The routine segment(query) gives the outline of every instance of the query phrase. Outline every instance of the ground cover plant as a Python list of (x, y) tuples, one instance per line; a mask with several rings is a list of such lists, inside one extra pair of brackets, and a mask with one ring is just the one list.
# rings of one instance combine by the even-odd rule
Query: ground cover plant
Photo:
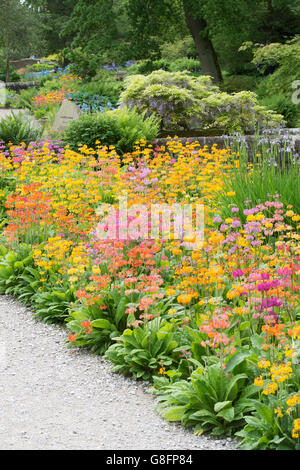
[[(158, 412), (171, 421), (178, 421), (198, 434), (205, 432), (239, 437), (242, 449), (299, 449), (300, 404), (299, 385), (300, 310), (299, 301), (299, 192), (294, 192), (292, 202), (286, 193), (277, 192), (276, 183), (282, 174), (299, 182), (299, 161), (290, 149), (288, 160), (282, 166), (282, 149), (274, 143), (272, 148), (274, 185), (256, 193), (257, 178), (269, 157), (268, 145), (262, 146), (262, 159), (252, 159), (248, 183), (249, 193), (237, 170), (245, 164), (243, 152), (236, 149), (201, 148), (194, 142), (184, 144), (170, 139), (164, 147), (147, 146), (145, 141), (136, 142), (134, 150), (119, 156), (114, 147), (96, 145), (94, 149), (84, 145), (77, 152), (49, 140), (38, 144), (11, 146), (0, 150), (1, 249), (0, 254), (0, 293), (14, 295), (30, 306), (41, 321), (65, 323), (69, 330), (69, 346), (89, 348), (93, 353), (105, 355), (113, 364), (114, 370), (153, 382), (153, 391), (158, 397)], [(205, 236), (203, 245), (189, 249), (187, 239), (149, 237), (147, 211), (143, 219), (135, 203), (148, 209), (154, 204), (179, 204), (202, 203), (205, 209)], [(129, 220), (115, 219), (118, 229), (136, 224), (137, 236), (125, 240), (109, 233), (112, 207), (118, 208), (118, 197), (126, 192)], [(98, 236), (101, 226), (106, 236)]]

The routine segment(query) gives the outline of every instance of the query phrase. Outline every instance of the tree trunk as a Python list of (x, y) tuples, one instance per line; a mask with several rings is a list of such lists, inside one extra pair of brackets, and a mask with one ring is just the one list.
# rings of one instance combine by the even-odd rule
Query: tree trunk
[(215, 51), (212, 43), (210, 39), (201, 37), (201, 34), (207, 26), (205, 19), (199, 18), (194, 18), (191, 13), (187, 5), (184, 5), (184, 9), (186, 21), (186, 23), (192, 35), (201, 64), (203, 74), (211, 76), (214, 82), (217, 83), (222, 82), (222, 75), (221, 71)]
[(273, 6), (273, 0), (268, 0), (267, 3), (267, 9), (268, 11), (266, 19), (266, 28), (267, 38), (267, 42), (272, 42), (273, 38), (273, 15), (274, 11)]
[(272, 13), (273, 11), (273, 0), (268, 0), (268, 9), (269, 13)]
[(10, 60), (8, 55), (6, 58), (6, 66), (5, 77), (5, 81), (8, 82), (10, 81), (10, 69), (9, 71), (10, 65)]

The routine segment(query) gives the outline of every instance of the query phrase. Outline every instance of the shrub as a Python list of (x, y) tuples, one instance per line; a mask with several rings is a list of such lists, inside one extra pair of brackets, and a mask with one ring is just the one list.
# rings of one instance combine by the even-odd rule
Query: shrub
[(161, 54), (163, 59), (170, 62), (175, 61), (178, 59), (189, 57), (195, 58), (197, 55), (194, 42), (191, 36), (188, 36), (183, 39), (178, 40), (171, 43), (164, 43), (161, 47)]
[(178, 355), (176, 351), (178, 344), (173, 338), (173, 325), (164, 321), (160, 318), (156, 318), (138, 328), (125, 330), (122, 336), (114, 339), (118, 342), (108, 349), (105, 356), (115, 364), (112, 370), (127, 374), (132, 374), (134, 378), (142, 378), (146, 380), (152, 380), (153, 376), (159, 373), (160, 369), (165, 368), (165, 366), (169, 367), (178, 362)]
[(257, 125), (270, 127), (275, 126), (283, 122), (283, 118), (259, 105), (255, 95), (250, 92), (242, 92), (231, 95), (220, 91), (220, 89), (212, 84), (210, 77), (205, 76), (197, 77), (193, 76), (187, 72), (167, 72), (160, 70), (147, 76), (137, 75), (127, 77), (125, 83), (126, 89), (121, 95), (120, 102), (130, 108), (135, 106), (139, 112), (144, 112), (148, 115), (155, 114), (160, 121), (162, 128), (171, 129), (199, 127), (206, 129), (211, 127), (228, 130), (239, 130), (252, 132)]
[(266, 75), (275, 70), (279, 66), (280, 60), (282, 57), (283, 48), (284, 46), (280, 43), (272, 43), (267, 45), (258, 47), (254, 50), (254, 56), (252, 61), (260, 72), (261, 74)]
[(27, 146), (30, 142), (38, 140), (42, 133), (42, 127), (35, 127), (33, 123), (30, 120), (30, 118), (21, 113), (17, 114), (12, 113), (12, 114), (8, 116), (0, 121), (0, 141), (3, 141), (6, 145), (10, 142), (14, 144), (19, 144), (25, 142)]
[(82, 145), (86, 145), (90, 148), (94, 148), (96, 140), (101, 140), (102, 145), (113, 145), (119, 141), (122, 138), (120, 130), (114, 118), (110, 114), (106, 113), (100, 114), (99, 112), (92, 114), (83, 114), (78, 121), (73, 121), (65, 131), (64, 142), (69, 145), (71, 149), (76, 150)]
[(158, 408), (161, 412), (162, 416), (169, 421), (180, 421), (185, 427), (194, 427), (197, 434), (210, 431), (212, 435), (226, 435), (231, 434), (236, 430), (241, 429), (245, 423), (245, 418), (251, 411), (255, 409), (254, 402), (251, 398), (253, 395), (257, 395), (257, 390), (254, 385), (247, 386), (248, 379), (246, 374), (229, 375), (222, 368), (220, 364), (214, 364), (204, 369), (199, 369), (192, 374), (190, 381), (181, 380), (172, 384), (160, 386), (160, 380), (154, 382), (158, 386), (158, 390), (155, 392), (159, 397), (160, 404)]
[(128, 152), (134, 148), (135, 142), (141, 139), (145, 139), (150, 142), (158, 135), (158, 125), (157, 120), (153, 117), (145, 118), (145, 113), (139, 113), (134, 109), (129, 110), (125, 107), (114, 111), (107, 111), (101, 114), (97, 113), (82, 115), (78, 121), (72, 122), (65, 132), (64, 140), (66, 144), (69, 144), (72, 149), (77, 150), (80, 145), (86, 145), (90, 148), (94, 147), (97, 139), (105, 146), (114, 145), (119, 152), (124, 153)]
[(268, 109), (272, 110), (277, 113), (283, 115), (288, 127), (297, 127), (297, 124), (300, 119), (300, 110), (299, 105), (294, 104), (291, 99), (291, 97), (287, 98), (284, 94), (280, 94), (276, 95), (263, 97), (259, 102)]
[(241, 91), (245, 90), (252, 91), (256, 86), (258, 81), (258, 77), (251, 75), (229, 75), (231, 76), (224, 77), (224, 82), (221, 86), (222, 90), (227, 92), (228, 93), (232, 93)]
[(123, 84), (119, 81), (115, 80), (115, 78), (111, 76), (111, 74), (102, 72), (98, 78), (88, 83), (82, 85), (81, 90), (83, 92), (85, 92), (91, 95), (105, 96), (110, 100), (112, 104), (116, 105), (118, 103), (120, 95), (123, 90)]
[[(263, 104), (277, 111), (281, 110), (287, 120), (289, 125), (297, 126), (300, 120), (298, 106), (292, 106), (293, 83), (299, 79), (300, 59), (300, 38), (298, 37), (284, 44), (276, 43), (272, 43), (262, 47), (253, 48), (252, 42), (242, 47), (249, 47), (253, 49), (254, 58), (253, 62), (264, 77), (255, 91)], [(286, 98), (285, 102), (282, 97)]]
[(170, 63), (166, 60), (162, 59), (156, 60), (152, 60), (148, 59), (135, 64), (131, 66), (127, 69), (128, 74), (133, 75), (138, 74), (147, 75), (153, 72), (153, 71), (162, 70), (169, 71), (170, 69)]
[(34, 109), (34, 98), (37, 93), (37, 89), (35, 88), (29, 88), (31, 89), (21, 90), (19, 95), (16, 95), (16, 99), (15, 106), (16, 106), (20, 108), (25, 108), (29, 110), (29, 111), (33, 111)]
[(159, 124), (157, 119), (153, 116), (145, 117), (145, 113), (140, 113), (135, 109), (130, 110), (125, 107), (110, 112), (115, 118), (121, 133), (121, 138), (117, 145), (118, 150), (124, 153), (131, 151), (137, 141), (144, 139), (149, 142), (153, 141), (157, 137), (159, 129)]
[[(1, 54), (1, 50), (0, 52), (0, 81), (5, 81), (6, 79), (6, 62), (3, 55)], [(12, 82), (16, 82), (20, 81), (20, 75), (19, 75), (14, 67), (10, 66), (9, 69), (10, 74), (9, 81)]]
[(57, 91), (61, 89), (61, 83), (56, 79), (46, 79), (44, 83), (43, 82), (43, 87), (41, 91), (48, 92), (53, 91)]
[(17, 107), (18, 97), (17, 93), (13, 90), (7, 89), (7, 92), (5, 96), (5, 107), (8, 108), (15, 108)]
[(70, 73), (80, 77), (88, 80), (92, 78), (96, 75), (100, 60), (99, 55), (95, 54), (90, 54), (85, 51), (80, 47), (78, 47), (71, 50), (66, 51), (65, 55), (66, 59), (70, 61), (71, 64), (70, 69)]
[(93, 95), (83, 91), (78, 92), (74, 92), (68, 95), (67, 94), (67, 98), (72, 100), (74, 102), (80, 107), (83, 112), (93, 112), (97, 111), (102, 112), (107, 109), (114, 109), (115, 107), (111, 102), (109, 98), (105, 96)]
[(56, 65), (55, 63), (36, 63), (38, 64), (34, 64), (26, 69), (28, 70), (26, 71), (31, 72), (31, 71), (34, 72), (51, 71), (55, 69)]
[[(10, 82), (19, 82), (20, 80), (20, 75), (15, 71), (16, 70), (10, 69), (10, 73), (9, 78)], [(0, 71), (0, 81), (5, 81), (6, 79), (6, 73)]]
[(184, 57), (182, 58), (177, 59), (171, 63), (169, 68), (171, 72), (189, 71), (190, 72), (194, 74), (198, 74), (201, 72), (201, 68), (200, 61), (195, 59)]
[(278, 127), (285, 122), (282, 116), (271, 111), (260, 105), (254, 93), (247, 91), (243, 91), (234, 94), (222, 93), (213, 93), (202, 101), (205, 111), (205, 119), (207, 127), (213, 127), (230, 131), (240, 131), (248, 133), (253, 133), (257, 127), (262, 128), (267, 128)]

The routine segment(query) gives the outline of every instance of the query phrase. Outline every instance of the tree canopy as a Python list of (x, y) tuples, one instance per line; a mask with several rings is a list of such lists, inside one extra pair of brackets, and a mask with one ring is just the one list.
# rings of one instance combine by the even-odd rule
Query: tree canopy
[(41, 34), (43, 27), (39, 22), (35, 10), (30, 6), (17, 0), (0, 0), (0, 49), (5, 60), (6, 64), (6, 81), (9, 81), (9, 64), (11, 60), (30, 55), (40, 54), (45, 46)]
[(231, 73), (240, 73), (251, 66), (251, 56), (248, 51), (238, 52), (242, 44), (247, 41), (264, 44), (275, 42), (282, 43), (300, 33), (300, 6), (298, 0), (227, 0), (223, 2), (216, 0), (63, 0), (0, 0), (1, 16), (0, 47), (12, 56), (25, 55), (28, 50), (32, 53), (38, 49), (43, 50), (44, 55), (68, 49), (70, 51), (80, 48), (83, 54), (90, 54), (100, 62), (124, 62), (130, 59), (159, 59), (164, 44), (180, 41), (190, 37), (194, 44), (194, 50), (201, 63), (202, 73), (209, 75), (218, 83), (222, 80), (221, 69), (225, 69)]

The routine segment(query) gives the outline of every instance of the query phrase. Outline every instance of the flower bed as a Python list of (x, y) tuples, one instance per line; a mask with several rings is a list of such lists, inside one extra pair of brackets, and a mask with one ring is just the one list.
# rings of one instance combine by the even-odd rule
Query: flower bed
[[(299, 215), (294, 207), (275, 192), (262, 200), (244, 201), (243, 207), (236, 202), (237, 187), (230, 187), (235, 170), (240, 164), (239, 155), (228, 150), (200, 148), (194, 143), (169, 142), (163, 147), (153, 149), (141, 141), (134, 152), (124, 155), (121, 162), (113, 147), (81, 148), (78, 153), (49, 142), (27, 148), (11, 146), (9, 151), (0, 153), (0, 226), (3, 230), (0, 269), (0, 292), (15, 295), (34, 309), (37, 317), (45, 321), (66, 323), (70, 331), (69, 346), (89, 348), (94, 354), (104, 354), (112, 361), (114, 370), (153, 382), (153, 392), (158, 395), (160, 413), (167, 419), (193, 428), (195, 433), (235, 435), (243, 438), (242, 448), (300, 449), (299, 345), (300, 335), (299, 280)], [(178, 239), (173, 236), (149, 237), (149, 212), (153, 204), (178, 204), (177, 211), (184, 205), (203, 204), (205, 218), (204, 243), (190, 248), (188, 236)], [(129, 214), (125, 222), (122, 218), (118, 198), (125, 195)], [(121, 229), (134, 228), (135, 237), (120, 237)]]

